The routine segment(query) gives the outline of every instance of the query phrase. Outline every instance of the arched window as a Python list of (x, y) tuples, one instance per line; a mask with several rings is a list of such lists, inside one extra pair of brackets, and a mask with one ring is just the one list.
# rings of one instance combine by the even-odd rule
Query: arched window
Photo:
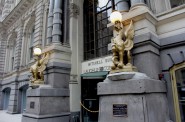
[(174, 102), (175, 112), (176, 118), (176, 122), (184, 122), (185, 120), (185, 62), (178, 64), (173, 66), (170, 70), (172, 85), (173, 94)]
[(31, 17), (26, 20), (24, 24), (23, 33), (24, 34), (23, 38), (21, 57), (21, 66), (23, 67), (27, 65), (33, 61), (33, 48), (34, 42), (35, 28), (34, 21), (35, 23), (35, 19), (34, 12)]
[(28, 42), (29, 41), (28, 43), (30, 44), (28, 44), (29, 46), (28, 45), (29, 49), (29, 60), (32, 60), (33, 58), (33, 46), (34, 40), (34, 36), (35, 30), (33, 25), (30, 31), (31, 32), (30, 35)]
[(5, 65), (5, 72), (9, 72), (14, 70), (15, 53), (16, 43), (16, 41), (17, 35), (14, 31), (10, 36), (7, 42), (6, 55), (5, 60), (6, 58), (5, 62), (6, 60)]
[(11, 44), (10, 51), (10, 61), (9, 59), (10, 63), (10, 70), (11, 72), (14, 68), (14, 64), (15, 54), (15, 44), (13, 44), (12, 46)]

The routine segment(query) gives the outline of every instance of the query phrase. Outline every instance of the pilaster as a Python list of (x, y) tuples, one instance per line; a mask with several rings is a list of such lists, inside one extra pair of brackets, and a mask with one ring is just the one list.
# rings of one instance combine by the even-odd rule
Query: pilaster
[(35, 29), (34, 40), (34, 44), (32, 45), (37, 46), (42, 44), (42, 33), (43, 29), (42, 31), (43, 26), (43, 22), (44, 8), (43, 2), (44, 1), (41, 0), (37, 1), (35, 13)]
[(8, 110), (7, 112), (13, 114), (13, 113), (17, 113), (18, 111), (18, 84), (19, 83), (15, 82), (11, 84), (11, 89), (9, 101)]
[[(70, 25), (69, 37), (72, 54), (71, 52), (71, 64), (70, 80), (69, 84), (70, 90), (70, 107), (71, 117), (71, 121), (75, 121), (74, 119), (78, 116), (79, 118), (80, 114), (80, 111), (81, 107), (79, 103), (81, 99), (80, 97), (81, 91), (80, 93), (81, 85), (81, 79), (80, 75), (81, 67), (81, 63), (83, 59), (83, 27), (82, 29), (83, 23), (83, 4), (82, 0), (73, 0), (69, 2), (70, 14)], [(76, 101), (78, 102), (73, 102)]]
[(5, 32), (1, 32), (0, 37), (0, 53), (1, 51), (0, 56), (0, 82), (2, 79), (3, 75), (5, 66), (5, 62), (6, 48), (6, 33)]
[(14, 68), (12, 69), (18, 70), (20, 66), (21, 58), (21, 50), (22, 44), (23, 30), (23, 25), (22, 22), (17, 30), (16, 46), (15, 49), (15, 55)]

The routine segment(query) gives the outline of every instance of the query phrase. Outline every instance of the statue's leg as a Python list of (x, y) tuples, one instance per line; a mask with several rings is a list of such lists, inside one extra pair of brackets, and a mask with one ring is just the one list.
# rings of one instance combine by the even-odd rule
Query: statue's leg
[(44, 81), (44, 76), (42, 72), (40, 72), (41, 80)]
[(123, 60), (124, 52), (123, 51), (119, 51), (119, 62), (118, 66), (120, 69), (123, 68)]
[(112, 61), (113, 62), (111, 68), (113, 70), (115, 70), (117, 65), (115, 61), (116, 61), (116, 52), (113, 52)]
[(127, 57), (128, 61), (127, 65), (131, 65), (131, 54), (129, 49), (127, 52)]

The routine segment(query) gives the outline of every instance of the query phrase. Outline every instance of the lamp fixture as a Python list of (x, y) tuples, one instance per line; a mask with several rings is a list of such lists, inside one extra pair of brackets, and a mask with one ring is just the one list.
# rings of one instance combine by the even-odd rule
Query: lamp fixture
[(121, 22), (122, 18), (122, 14), (118, 11), (113, 11), (110, 16), (110, 19), (111, 23), (115, 24), (116, 20), (117, 21)]
[(40, 48), (39, 47), (35, 47), (37, 48), (34, 48), (34, 55), (41, 55), (42, 52)]

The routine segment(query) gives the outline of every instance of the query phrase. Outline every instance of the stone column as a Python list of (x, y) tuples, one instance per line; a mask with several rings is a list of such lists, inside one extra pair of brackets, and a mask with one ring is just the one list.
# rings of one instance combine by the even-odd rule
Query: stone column
[(55, 0), (53, 12), (54, 17), (53, 18), (53, 23), (52, 38), (52, 43), (56, 43), (60, 44), (62, 40), (62, 28), (61, 30), (62, 24), (62, 0)]
[(131, 6), (133, 6), (137, 4), (145, 4), (144, 0), (131, 0)]
[(43, 28), (43, 22), (44, 10), (44, 6), (42, 1), (40, 0), (38, 0), (36, 5), (36, 9), (34, 14), (35, 16), (35, 26), (34, 37), (34, 41), (33, 45), (34, 47), (39, 46), (42, 44), (42, 38), (43, 34), (42, 36)]
[(53, 12), (54, 4), (54, 0), (50, 0), (49, 7), (48, 20), (47, 29), (48, 27), (47, 32), (47, 40), (46, 45), (49, 45), (52, 41), (52, 37), (53, 23)]
[(116, 10), (121, 11), (128, 11), (129, 9), (129, 5), (127, 1), (119, 0), (115, 0), (116, 6)]

